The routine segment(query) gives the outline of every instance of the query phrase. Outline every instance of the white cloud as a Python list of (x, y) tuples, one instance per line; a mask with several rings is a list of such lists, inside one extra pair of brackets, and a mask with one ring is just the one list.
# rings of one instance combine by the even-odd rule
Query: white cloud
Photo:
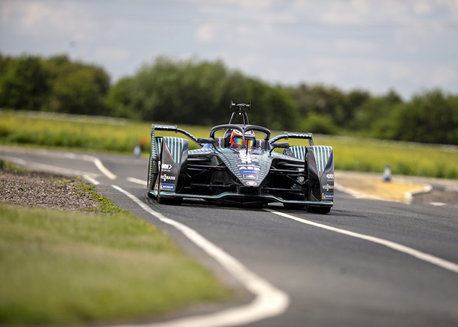
[(130, 53), (126, 48), (115, 47), (109, 46), (99, 46), (94, 49), (94, 58), (99, 62), (121, 62), (129, 57)]
[(207, 61), (222, 58), (228, 66), (269, 81), (293, 84), (301, 82), (333, 84), (346, 90), (358, 86), (378, 93), (393, 88), (404, 95), (435, 85), (458, 92), (458, 68), (454, 57), (458, 48), (453, 41), (458, 38), (458, 0), (327, 0), (323, 1), (301, 0), (226, 0), (222, 1), (206, 0), (105, 1), (49, 0), (0, 0), (0, 51), (13, 55), (24, 53), (47, 55), (65, 52), (79, 60), (98, 63), (109, 69), (111, 75), (117, 77), (134, 73), (134, 68), (158, 55), (166, 55), (174, 59), (188, 59), (192, 57)]
[(7, 20), (12, 16), (13, 10), (14, 9), (10, 2), (4, 1), (2, 2), (0, 2), (0, 17), (2, 21), (6, 21)]
[(87, 6), (83, 3), (75, 2), (61, 2), (27, 2), (24, 4), (21, 2), (14, 3), (16, 9), (22, 11), (22, 17), (20, 21), (22, 31), (27, 34), (39, 36), (39, 35), (62, 36), (68, 37), (69, 41), (82, 41), (91, 39), (96, 28), (96, 21), (91, 16), (91, 12)]
[(196, 40), (200, 42), (208, 42), (213, 40), (215, 36), (215, 33), (217, 29), (215, 25), (215, 24), (210, 23), (207, 23), (200, 25), (197, 29), (194, 34)]
[(377, 45), (373, 42), (369, 41), (365, 41), (350, 39), (337, 39), (334, 43), (337, 50), (344, 51), (370, 52), (377, 49)]
[(337, 1), (331, 1), (328, 10), (324, 11), (321, 16), (321, 21), (325, 23), (336, 24), (362, 24), (367, 22), (368, 14), (370, 13), (369, 9), (369, 2), (365, 1), (357, 0), (350, 1), (342, 0)]
[(393, 64), (389, 64), (389, 67), (387, 71), (388, 72), (388, 76), (394, 81), (405, 81), (410, 79), (414, 79), (415, 75), (414, 73), (409, 66), (404, 63), (391, 63)]
[(456, 84), (458, 83), (457, 79), (457, 75), (453, 68), (445, 66), (444, 66), (436, 68), (433, 72), (432, 72), (430, 81), (430, 85), (433, 87), (446, 87), (452, 84)]
[(427, 14), (431, 12), (432, 10), (432, 5), (430, 1), (416, 1), (413, 6), (414, 10), (415, 13), (420, 14)]

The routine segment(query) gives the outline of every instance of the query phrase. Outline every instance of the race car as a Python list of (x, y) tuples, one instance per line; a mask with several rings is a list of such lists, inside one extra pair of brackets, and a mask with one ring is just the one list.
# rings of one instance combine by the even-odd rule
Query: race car
[[(271, 138), (271, 131), (265, 127), (249, 124), (247, 112), (251, 104), (231, 103), (232, 114), (228, 124), (214, 126), (210, 131), (208, 138), (197, 138), (186, 131), (175, 126), (153, 124), (151, 134), (151, 149), (147, 177), (147, 195), (162, 204), (180, 204), (183, 199), (202, 199), (216, 203), (242, 205), (266, 205), (272, 202), (278, 202), (289, 208), (304, 208), (310, 211), (320, 213), (329, 213), (334, 201), (334, 168), (333, 149), (329, 146), (315, 146), (312, 133), (294, 133), (286, 132)], [(160, 136), (161, 132), (179, 132), (184, 137)], [(189, 140), (197, 145), (197, 149), (189, 149)], [(233, 123), (235, 119), (242, 120), (239, 124)], [(289, 143), (277, 142), (286, 139)]]

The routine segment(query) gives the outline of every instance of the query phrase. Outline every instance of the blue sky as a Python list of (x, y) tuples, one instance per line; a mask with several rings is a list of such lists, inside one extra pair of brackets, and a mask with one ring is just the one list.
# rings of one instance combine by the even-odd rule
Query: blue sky
[(318, 83), (335, 86), (346, 91), (356, 88), (365, 89), (374, 94), (384, 94), (393, 88), (407, 100), (414, 94), (438, 87), (446, 92), (458, 94), (458, 0), (387, 0), (383, 1), (355, 0), (290, 1), (286, 0), (156, 0), (95, 0), (91, 1), (35, 0), (0, 0), (0, 52), (5, 55), (29, 54), (47, 56), (66, 53), (73, 59), (100, 65), (111, 75), (113, 83), (121, 77), (135, 74), (142, 64), (152, 63), (157, 56), (165, 55), (177, 60), (194, 58), (198, 60), (221, 60), (229, 67), (269, 82), (293, 85), (300, 83)]

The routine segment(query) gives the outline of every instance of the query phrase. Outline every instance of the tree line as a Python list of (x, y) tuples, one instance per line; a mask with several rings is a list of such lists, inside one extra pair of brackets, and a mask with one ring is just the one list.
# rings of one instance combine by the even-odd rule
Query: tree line
[(200, 62), (195, 60), (175, 61), (161, 56), (152, 63), (143, 65), (134, 75), (122, 78), (114, 84), (110, 84), (110, 76), (99, 66), (70, 60), (65, 54), (46, 58), (34, 56), (7, 57), (0, 54), (0, 108), (19, 110), (29, 110), (131, 118), (138, 120), (210, 126), (227, 122), (230, 113), (229, 104), (231, 100), (253, 103), (249, 115), (251, 123), (262, 125), (274, 130), (304, 131), (324, 134), (357, 135), (378, 138), (429, 143), (458, 144), (458, 96), (445, 93), (438, 89), (422, 92), (406, 102), (393, 90), (384, 95), (375, 96), (364, 90), (357, 89), (345, 92), (335, 87), (316, 84), (302, 84), (291, 86), (273, 85), (258, 78), (248, 76), (239, 71), (228, 69), (222, 61)]

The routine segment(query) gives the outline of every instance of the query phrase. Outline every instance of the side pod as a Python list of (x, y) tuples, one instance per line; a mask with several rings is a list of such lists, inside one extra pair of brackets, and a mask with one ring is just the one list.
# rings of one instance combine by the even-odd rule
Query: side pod
[(308, 170), (308, 175), (310, 186), (310, 190), (309, 199), (316, 201), (333, 201), (334, 197), (334, 159), (332, 146), (308, 146), (305, 157)]
[(147, 182), (147, 192), (149, 196), (158, 197), (161, 192), (176, 192), (179, 186), (179, 180), (182, 167), (186, 163), (188, 154), (188, 140), (182, 138), (172, 137), (156, 137), (152, 136), (151, 153), (149, 164)]

